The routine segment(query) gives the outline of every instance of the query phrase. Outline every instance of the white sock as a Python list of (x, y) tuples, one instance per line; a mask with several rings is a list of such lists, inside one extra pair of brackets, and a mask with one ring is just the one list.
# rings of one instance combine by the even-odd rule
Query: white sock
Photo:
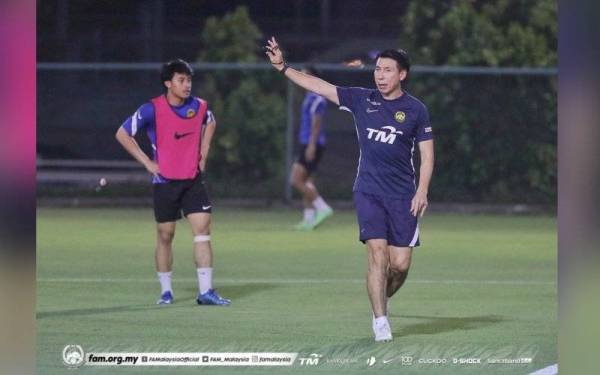
[[(390, 297), (387, 297), (386, 295), (386, 313), (385, 317), (390, 314)], [(375, 318), (376, 320), (374, 313), (372, 313), (373, 322), (375, 322)]]
[(387, 316), (383, 315), (385, 316), (380, 316), (382, 317), (375, 318), (375, 322), (374, 322), (376, 327), (386, 324), (388, 324)]
[(171, 280), (172, 272), (157, 272), (157, 276), (158, 276), (161, 287), (161, 294), (165, 293), (167, 291), (172, 291)]
[(304, 211), (304, 221), (307, 222), (311, 222), (314, 220), (315, 214), (315, 209), (311, 208), (305, 208)]
[(206, 268), (197, 268), (198, 282), (200, 294), (204, 294), (205, 293), (210, 289), (212, 289), (212, 270), (211, 266)]
[(331, 209), (331, 207), (325, 202), (321, 196), (318, 196), (312, 203), (314, 207), (315, 207), (317, 211), (322, 211)]

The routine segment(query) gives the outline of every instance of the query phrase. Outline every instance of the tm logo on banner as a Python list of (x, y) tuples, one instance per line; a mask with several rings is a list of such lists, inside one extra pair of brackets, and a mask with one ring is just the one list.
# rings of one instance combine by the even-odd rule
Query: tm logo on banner
[(300, 365), (303, 365), (314, 366), (319, 364), (319, 360), (324, 356), (316, 353), (312, 353), (307, 357), (299, 358), (300, 362)]

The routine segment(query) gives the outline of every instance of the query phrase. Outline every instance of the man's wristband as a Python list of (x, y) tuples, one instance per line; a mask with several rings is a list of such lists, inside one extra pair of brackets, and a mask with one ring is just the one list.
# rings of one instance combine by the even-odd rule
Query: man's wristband
[(284, 63), (284, 67), (280, 70), (278, 71), (282, 74), (285, 75), (286, 70), (289, 68), (289, 65)]

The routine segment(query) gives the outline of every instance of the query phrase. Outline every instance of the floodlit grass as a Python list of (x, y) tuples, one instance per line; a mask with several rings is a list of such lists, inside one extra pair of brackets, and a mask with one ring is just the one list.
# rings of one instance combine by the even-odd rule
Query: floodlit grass
[[(179, 222), (175, 242), (174, 286), (175, 302), (172, 306), (155, 306), (160, 291), (154, 270), (154, 223), (150, 209), (39, 209), (38, 214), (37, 253), (37, 365), (39, 374), (61, 374), (68, 371), (61, 361), (64, 345), (78, 344), (87, 352), (298, 352), (301, 358), (313, 353), (323, 354), (317, 366), (300, 366), (298, 359), (292, 367), (82, 367), (72, 373), (219, 373), (242, 372), (247, 374), (284, 373), (425, 373), (429, 374), (482, 373), (524, 374), (557, 362), (556, 260), (556, 223), (553, 217), (430, 215), (421, 220), (421, 247), (415, 251), (409, 280), (392, 300), (390, 320), (395, 341), (378, 345), (372, 340), (370, 307), (365, 288), (366, 259), (364, 246), (357, 239), (357, 224), (352, 211), (339, 211), (314, 232), (299, 232), (292, 230), (301, 213), (290, 210), (253, 210), (217, 209), (213, 215), (212, 242), (215, 255), (214, 284), (220, 294), (233, 300), (230, 307), (196, 306), (197, 285), (192, 257), (192, 236), (186, 221)], [(488, 359), (532, 357), (532, 364), (487, 364)], [(453, 358), (481, 358), (482, 364), (452, 364)], [(448, 364), (418, 364), (418, 360), (447, 358)], [(413, 357), (412, 365), (402, 364), (402, 358)], [(365, 361), (372, 356), (377, 360), (370, 368)], [(334, 363), (334, 359), (345, 359), (351, 363)]]

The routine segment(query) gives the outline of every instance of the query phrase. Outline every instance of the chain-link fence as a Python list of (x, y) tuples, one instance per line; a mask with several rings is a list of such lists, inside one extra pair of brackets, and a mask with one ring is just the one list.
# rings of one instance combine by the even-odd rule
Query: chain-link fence
[[(414, 66), (406, 89), (428, 106), (435, 135), (436, 165), (429, 198), (436, 201), (536, 203), (553, 204), (556, 197), (556, 69), (510, 69)], [(126, 195), (149, 194), (149, 179), (115, 140), (114, 133), (124, 120), (142, 104), (162, 92), (159, 74), (160, 64), (38, 64), (37, 138), (39, 195), (99, 194), (95, 187), (99, 178), (105, 176), (110, 184), (100, 194)], [(291, 190), (286, 183), (289, 166), (293, 159), (303, 91), (281, 77), (268, 64), (205, 64), (195, 65), (194, 94), (207, 99), (217, 119), (218, 127), (211, 151), (207, 176), (213, 198), (263, 198), (276, 200), (290, 198)], [(350, 199), (359, 154), (352, 116), (329, 103), (324, 122), (328, 141), (326, 151), (317, 174), (318, 185), (325, 198)], [(355, 69), (331, 64), (319, 64), (324, 79), (341, 86), (373, 87), (372, 68)], [(138, 139), (145, 151), (151, 151), (143, 134)]]

